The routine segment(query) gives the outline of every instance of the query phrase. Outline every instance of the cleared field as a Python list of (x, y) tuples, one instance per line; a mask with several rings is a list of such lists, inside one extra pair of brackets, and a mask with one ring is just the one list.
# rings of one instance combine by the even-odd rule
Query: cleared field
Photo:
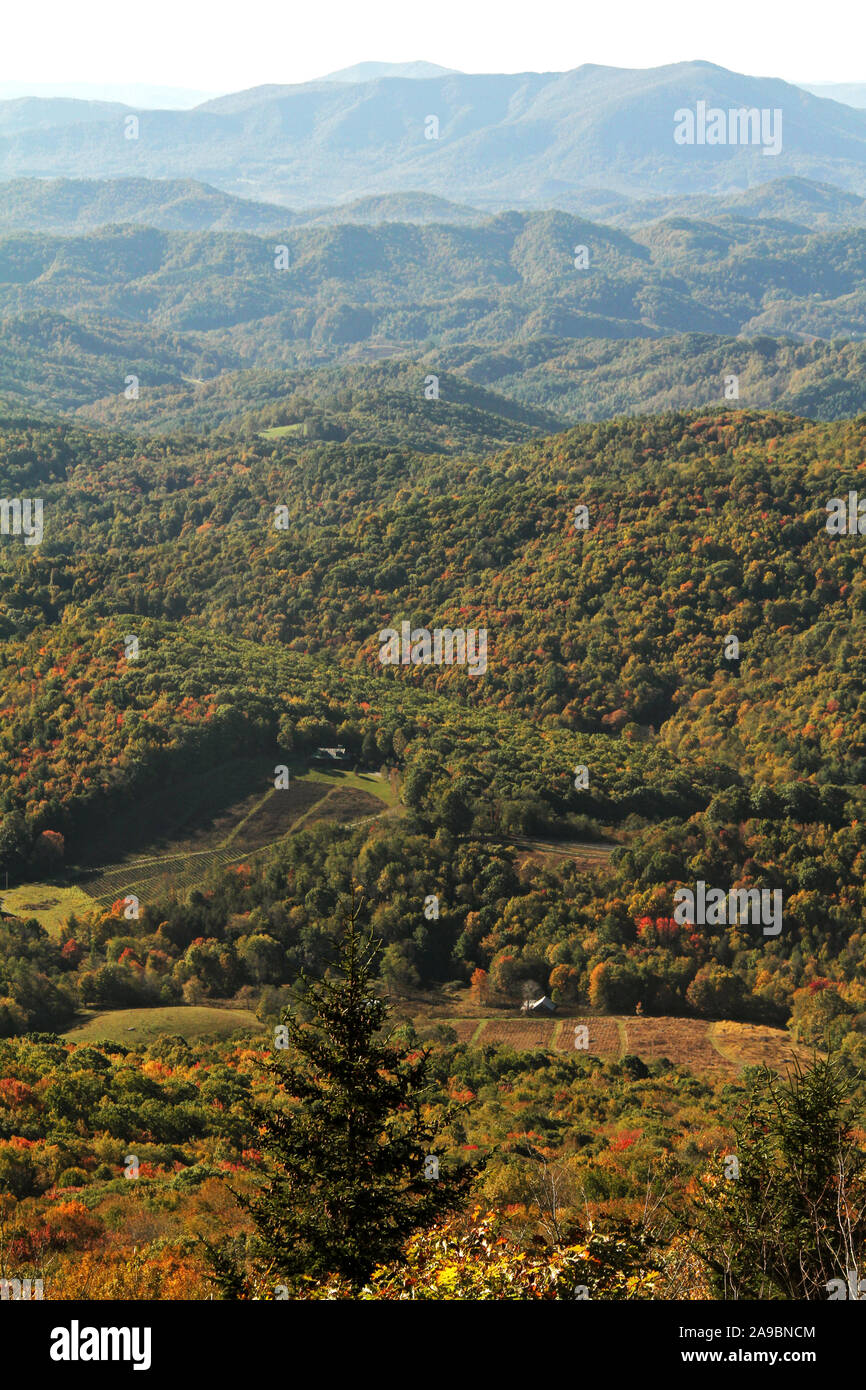
[(196, 851), (187, 855), (177, 855), (149, 861), (132, 861), (127, 864), (109, 866), (88, 881), (88, 888), (99, 905), (105, 908), (121, 898), (134, 893), (143, 903), (170, 891), (182, 893), (190, 891), (203, 882), (212, 870), (227, 865), (245, 857), (232, 854), (231, 850)]
[(475, 1045), (504, 1044), (520, 1050), (544, 1048), (548, 1049), (553, 1046), (553, 1037), (558, 1021), (547, 1019), (499, 1019), (486, 1021)]
[(484, 1026), (483, 1022), (472, 1018), (457, 1018), (448, 1020), (448, 1026), (455, 1030), (458, 1043), (467, 1043), (471, 1042), (476, 1032)]
[(106, 906), (130, 892), (145, 900), (163, 890), (188, 891), (205, 880), (211, 871), (241, 860), (281, 839), (327, 793), (323, 785), (296, 779), (286, 789), (278, 791), (271, 787), (264, 793), (248, 799), (230, 813), (217, 818), (210, 827), (175, 842), (167, 854), (135, 856), (115, 864), (106, 865), (87, 879), (87, 890), (101, 905)]
[(356, 820), (381, 814), (383, 807), (382, 801), (368, 791), (349, 788), (334, 788), (319, 801), (305, 817), (306, 827), (315, 822), (349, 823)]
[(543, 865), (546, 861), (570, 859), (583, 869), (598, 869), (607, 865), (614, 850), (620, 846), (616, 844), (591, 841), (556, 841), (523, 836), (498, 837), (498, 842), (508, 844), (518, 851), (518, 863)]
[(203, 1006), (173, 1006), (153, 1008), (134, 1008), (97, 1013), (68, 1029), (63, 1036), (75, 1042), (104, 1040), (129, 1043), (149, 1041), (161, 1035), (179, 1035), (187, 1039), (228, 1036), (237, 1031), (260, 1032), (264, 1027), (251, 1011), (242, 1009), (225, 1009)]
[(324, 783), (329, 786), (366, 792), (393, 807), (400, 805), (395, 786), (378, 772), (363, 772), (359, 773), (332, 768), (325, 765), (311, 767), (303, 776), (303, 780)]
[(316, 782), (293, 778), (288, 788), (277, 790), (271, 788), (244, 819), (235, 826), (225, 841), (224, 848), (233, 847), (236, 853), (247, 855), (274, 843), (285, 836), (310, 809), (326, 795), (326, 789)]
[(292, 435), (298, 435), (303, 436), (303, 422), (297, 422), (292, 424), (280, 426), (271, 427), (259, 432), (259, 437), (265, 439), (271, 439), (284, 437)]
[[(171, 893), (185, 894), (207, 882), (212, 873), (241, 862), (274, 845), (302, 826), (321, 819), (333, 823), (352, 822), (394, 812), (400, 807), (396, 783), (377, 772), (354, 772), (328, 766), (291, 769), (289, 787), (278, 790), (273, 787), (273, 765), (269, 760), (238, 760), (222, 769), (222, 781), (213, 773), (198, 775), (164, 799), (164, 815), (143, 852), (124, 854), (119, 847), (131, 842), (131, 832), (120, 815), (104, 840), (108, 861), (89, 870), (78, 886), (65, 886), (44, 882), (21, 885), (0, 894), (0, 906), (11, 915), (36, 918), (47, 930), (56, 933), (70, 914), (108, 907), (130, 894), (144, 902)], [(154, 820), (148, 811), (145, 823), (150, 826)]]
[(812, 1055), (810, 1051), (792, 1042), (784, 1030), (729, 1021), (717, 1021), (709, 1025), (710, 1037), (715, 1047), (737, 1067), (764, 1064), (779, 1071), (796, 1057), (806, 1060)]
[(134, 855), (100, 867), (86, 879), (87, 894), (103, 908), (131, 893), (144, 902), (169, 892), (187, 893), (207, 881), (209, 875), (277, 844), (295, 830), (316, 820), (347, 822), (377, 815), (398, 804), (395, 789), (379, 773), (357, 773), (326, 767), (290, 773), (289, 787), (278, 790), (272, 786), (273, 767), (260, 765), (257, 778), (267, 789), (259, 790), (170, 841), (159, 842), (160, 853)]
[(664, 1057), (678, 1065), (683, 1065), (698, 1071), (730, 1070), (731, 1062), (717, 1051), (710, 1038), (708, 1025), (704, 1020), (669, 1017), (657, 1018), (629, 1017), (623, 1020), (626, 1033), (626, 1054), (636, 1055), (645, 1061), (657, 1060)]
[(93, 898), (79, 886), (63, 886), (46, 882), (35, 882), (0, 891), (0, 906), (4, 912), (26, 919), (35, 918), (49, 933), (56, 934), (69, 915), (83, 913), (91, 910), (97, 905)]
[(559, 1051), (575, 1051), (575, 1029), (582, 1025), (588, 1029), (588, 1053), (604, 1060), (617, 1060), (626, 1055), (636, 1055), (646, 1062), (667, 1058), (672, 1063), (699, 1072), (726, 1072), (732, 1075), (747, 1065), (763, 1064), (780, 1071), (795, 1054), (805, 1057), (808, 1053), (796, 1047), (785, 1030), (741, 1023), (715, 1022), (675, 1017), (573, 1016), (545, 1019), (501, 1018), (475, 1019), (458, 1016), (436, 1016), (457, 1031), (459, 1041), (477, 1046), (503, 1044), (518, 1050), (536, 1050), (542, 1048)]
[(508, 838), (510, 843), (538, 854), (571, 859), (577, 861), (595, 864), (607, 862), (617, 845), (590, 841), (555, 841), (521, 836)]
[[(607, 1060), (615, 1060), (620, 1057), (622, 1050), (622, 1040), (621, 1029), (616, 1019), (611, 1017), (587, 1016), (583, 1017), (564, 1019), (555, 1041), (556, 1048), (563, 1050), (582, 1050)], [(576, 1049), (576, 1028), (586, 1026), (588, 1046), (584, 1049)]]

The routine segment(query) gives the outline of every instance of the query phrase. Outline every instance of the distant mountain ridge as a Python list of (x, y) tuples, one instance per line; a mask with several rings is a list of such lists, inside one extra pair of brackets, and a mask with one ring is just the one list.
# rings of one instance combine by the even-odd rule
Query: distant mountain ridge
[[(774, 221), (668, 217), (630, 233), (562, 212), (506, 212), (475, 225), (405, 223), (305, 225), (280, 230), (279, 239), (240, 231), (185, 232), (126, 225), (70, 236), (19, 231), (0, 235), (0, 315), (5, 319), (40, 310), (150, 326), (163, 331), (226, 334), (244, 344), (244, 355), (286, 351), (290, 344), (363, 344), (379, 352), (388, 345), (479, 343), (515, 338), (657, 337), (679, 332), (795, 334), (822, 337), (866, 337), (866, 229), (847, 227), (817, 232)], [(586, 247), (587, 266), (575, 266), (574, 247)], [(286, 268), (275, 265), (278, 245), (285, 246)]]
[[(385, 223), (459, 225), (478, 225), (500, 210), (479, 208), (415, 190), (376, 195), (337, 204), (298, 209), (236, 197), (201, 181), (190, 179), (21, 179), (6, 182), (0, 202), (0, 230), (44, 231), (67, 235), (111, 225), (132, 224), (174, 231), (246, 231), (264, 234), (291, 227), (351, 224), (373, 226)], [(544, 211), (562, 211), (614, 227), (635, 228), (672, 216), (704, 219), (786, 223), (799, 230), (866, 226), (866, 199), (827, 184), (796, 178), (778, 179), (732, 195), (661, 196), (642, 200), (630, 199), (607, 190), (587, 190), (552, 200)]]
[(385, 77), (398, 77), (420, 80), (451, 75), (458, 70), (421, 60), (402, 63), (374, 62), (362, 62), (328, 74), (317, 80), (323, 81), (360, 82), (375, 80)]
[(799, 86), (817, 96), (829, 99), (858, 108), (866, 108), (866, 83), (847, 83), (843, 84), (833, 83), (816, 84), (800, 83)]
[(69, 126), (83, 126), (113, 122), (123, 117), (132, 109), (121, 103), (58, 97), (48, 98), (23, 97), (0, 102), (0, 139), (14, 138), (20, 134), (42, 131), (56, 131)]
[(347, 223), (375, 225), (385, 222), (463, 224), (476, 224), (489, 218), (489, 212), (433, 195), (410, 191), (374, 196), (347, 203), (293, 211), (278, 205), (239, 198), (196, 180), (159, 180), (142, 178), (91, 180), (21, 178), (3, 184), (0, 205), (0, 229), (14, 229), (71, 234), (110, 225), (135, 224), (166, 230), (239, 230), (263, 233), (296, 226)]
[[(807, 178), (866, 196), (866, 113), (776, 79), (748, 77), (705, 62), (687, 62), (642, 71), (586, 65), (565, 73), (455, 74), (426, 78), (391, 76), (260, 87), (207, 101), (193, 110), (140, 112), (135, 138), (127, 138), (124, 108), (95, 109), (91, 103), (0, 103), (0, 176), (150, 177), (196, 179), (238, 196), (294, 206), (317, 206), (411, 189), (475, 206), (536, 206), (600, 188), (631, 199), (739, 192), (780, 177)], [(675, 114), (700, 105), (725, 112), (742, 108), (782, 112), (781, 149), (770, 158), (759, 144), (676, 144)]]
[[(248, 369), (289, 370), (423, 356), (432, 374), (448, 369), (557, 415), (593, 413), (603, 396), (622, 414), (634, 406), (637, 373), (645, 379), (639, 398), (678, 406), (712, 398), (726, 372), (748, 358), (751, 400), (760, 384), (766, 402), (808, 399), (810, 411), (863, 410), (861, 341), (866, 339), (866, 227), (845, 226), (817, 231), (774, 218), (670, 216), (628, 232), (564, 213), (508, 211), (477, 224), (301, 224), (268, 236), (239, 230), (173, 231), (129, 224), (62, 236), (45, 232), (0, 232), (0, 395), (76, 408), (112, 396), (126, 415), (122, 386), (128, 372), (139, 377), (148, 402), (155, 388), (177, 389)], [(822, 340), (816, 354), (776, 356), (775, 339)], [(582, 349), (581, 344), (631, 344), (629, 365), (613, 345)], [(668, 350), (663, 340), (692, 334), (695, 342)], [(587, 267), (575, 266), (574, 246), (587, 247)], [(285, 247), (286, 268), (277, 265), (276, 248)]]
[(217, 93), (142, 83), (88, 83), (78, 82), (32, 83), (16, 81), (0, 82), (0, 101), (28, 98), (46, 99), (59, 98), (72, 99), (84, 102), (116, 102), (133, 108), (162, 109), (188, 109), (212, 98)]
[(105, 225), (132, 223), (167, 230), (228, 230), (263, 231), (294, 223), (294, 214), (275, 205), (237, 198), (196, 180), (156, 180), (141, 178), (110, 180), (36, 179), (22, 178), (3, 185), (0, 206), (0, 226), (6, 229), (39, 230), (65, 234), (96, 229)]

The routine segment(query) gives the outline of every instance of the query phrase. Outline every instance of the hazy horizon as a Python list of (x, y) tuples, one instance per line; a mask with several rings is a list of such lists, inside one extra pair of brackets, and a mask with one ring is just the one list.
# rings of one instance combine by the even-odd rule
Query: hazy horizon
[(127, 26), (118, 23), (116, 7), (108, 0), (89, 0), (84, 13), (51, 0), (40, 7), (16, 7), (6, 16), (0, 85), (68, 87), (69, 83), (109, 88), (136, 86), (222, 94), (271, 83), (300, 84), (355, 64), (368, 55), (387, 62), (426, 61), (467, 73), (563, 72), (587, 63), (626, 68), (648, 68), (692, 60), (698, 57), (749, 76), (777, 76), (796, 84), (856, 84), (865, 80), (857, 71), (857, 22), (844, 0), (825, 0), (819, 27), (806, 0), (790, 0), (781, 19), (770, 5), (750, 13), (747, 33), (707, 7), (688, 10), (667, 0), (650, 8), (631, 0), (565, 17), (557, 0), (537, 0), (531, 27), (516, 0), (507, 0), (493, 11), (442, 0), (434, 14), (387, 0), (362, 10), (339, 0), (326, 27), (314, 12), (292, 14), (289, 22), (264, 0), (247, 0), (242, 27), (231, 13), (194, 1), (181, 8), (165, 0), (155, 0)]
[[(407, 67), (425, 65), (429, 60), (416, 59), (398, 63), (362, 59), (345, 67), (294, 82), (276, 78), (251, 84), (205, 89), (141, 82), (0, 81), (0, 101), (27, 99), (67, 99), (124, 104), (141, 109), (188, 110), (213, 99), (247, 89), (251, 86), (286, 85), (301, 85), (305, 82), (322, 81), (372, 80), (370, 76), (350, 78), (342, 74), (369, 67)], [(866, 78), (834, 81), (781, 77), (793, 86), (860, 108), (866, 105)], [(443, 74), (482, 75), (488, 70), (469, 70), (441, 65)], [(500, 69), (490, 70), (507, 75), (542, 70), (519, 67), (511, 70)], [(634, 70), (643, 71), (668, 64), (637, 64)], [(568, 72), (572, 68), (545, 68), (544, 72)], [(603, 67), (622, 67), (622, 64), (597, 64)], [(780, 77), (779, 73), (769, 73), (764, 76)], [(707, 57), (696, 61), (714, 62)], [(742, 73), (742, 68), (730, 69)]]

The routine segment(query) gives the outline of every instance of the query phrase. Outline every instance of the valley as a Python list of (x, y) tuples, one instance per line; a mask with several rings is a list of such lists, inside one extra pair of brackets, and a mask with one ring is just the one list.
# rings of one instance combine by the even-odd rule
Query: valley
[(64, 96), (0, 99), (0, 1163), (0, 1296), (40, 1280), (47, 1300), (155, 1303), (452, 1299), (672, 1304), (817, 1302), (866, 1255), (866, 559), (866, 108), (812, 88), (696, 60), (638, 69), (588, 62), (564, 72), (466, 72), (425, 63), (358, 65), (313, 81), (272, 81), (166, 110)]

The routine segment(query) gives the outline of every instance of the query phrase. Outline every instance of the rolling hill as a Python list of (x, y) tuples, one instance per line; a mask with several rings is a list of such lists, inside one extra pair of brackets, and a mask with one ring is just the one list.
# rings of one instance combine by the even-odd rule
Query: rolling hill
[[(423, 394), (425, 377), (463, 376), (439, 392), (444, 411), (458, 403), (544, 431), (580, 419), (720, 402), (730, 373), (738, 376), (742, 402), (832, 419), (865, 408), (860, 340), (866, 337), (866, 226), (834, 225), (840, 199), (849, 198), (852, 225), (863, 201), (816, 185), (782, 181), (742, 195), (740, 209), (705, 218), (674, 215), (626, 231), (561, 212), (509, 212), (463, 224), (390, 221), (391, 215), (450, 216), (454, 207), (412, 195), (374, 200), (349, 213), (369, 220), (328, 225), (330, 213), (309, 213), (312, 222), (258, 236), (243, 230), (184, 231), (129, 224), (73, 233), (0, 231), (0, 399), (136, 428), (213, 427), (306, 390), (319, 399), (340, 388), (334, 369), (344, 370), (347, 389), (371, 393), (367, 437), (375, 434), (375, 391), (389, 388), (381, 377), (362, 382), (362, 368), (393, 359), (398, 391)], [(15, 184), (10, 215), (61, 217), (64, 206), (84, 222), (121, 208), (184, 218), (260, 216), (255, 206), (197, 186), (131, 180), (117, 184)], [(476, 449), (519, 436), (481, 422), (451, 437)], [(347, 438), (343, 407), (328, 407), (330, 438)], [(264, 420), (265, 427), (298, 424), (304, 417), (290, 412)], [(774, 215), (798, 211), (815, 217), (816, 229)], [(321, 387), (311, 386), (311, 371), (325, 372)], [(397, 413), (416, 413), (406, 395)], [(480, 399), (479, 386), (498, 399)]]
[(234, 197), (198, 180), (146, 179), (22, 179), (10, 180), (3, 188), (3, 203), (0, 209), (0, 229), (55, 232), (62, 235), (120, 224), (133, 224), (165, 230), (204, 231), (235, 230), (266, 233), (292, 226), (347, 223), (367, 225), (385, 222), (458, 224), (484, 222), (489, 215), (478, 209), (429, 194), (408, 191), (359, 199), (344, 204), (319, 207), (293, 212), (281, 206)]

